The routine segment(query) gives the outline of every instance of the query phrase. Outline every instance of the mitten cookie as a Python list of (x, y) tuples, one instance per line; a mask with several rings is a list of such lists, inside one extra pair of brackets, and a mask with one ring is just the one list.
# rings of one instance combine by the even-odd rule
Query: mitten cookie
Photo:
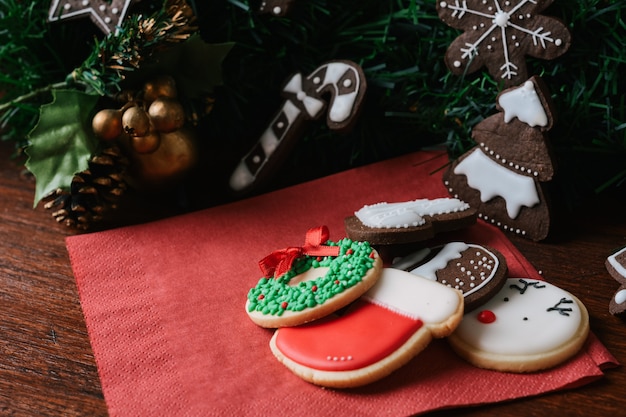
[(620, 285), (620, 286), (613, 296), (609, 304), (609, 312), (614, 315), (622, 315), (626, 310), (626, 248), (623, 248), (607, 258), (605, 265), (610, 274)]
[(414, 274), (443, 284), (461, 291), (464, 297), (464, 312), (468, 313), (489, 300), (500, 290), (506, 281), (508, 272), (506, 260), (502, 254), (495, 249), (476, 244), (457, 242), (452, 242), (436, 248), (425, 248), (393, 262), (392, 267), (410, 272)]
[(537, 241), (545, 239), (549, 233), (551, 216), (549, 203), (543, 184), (551, 180), (554, 172), (551, 154), (548, 149), (545, 131), (552, 127), (554, 120), (551, 101), (544, 85), (539, 78), (533, 77), (521, 86), (505, 90), (497, 98), (499, 112), (476, 125), (471, 134), (477, 145), (458, 158), (443, 175), (444, 183), (452, 196), (463, 200), (478, 210), (479, 217), (505, 230)]
[(324, 63), (305, 78), (299, 73), (292, 76), (283, 87), (284, 103), (258, 141), (241, 160), (231, 175), (229, 184), (231, 189), (236, 192), (250, 191), (253, 187), (257, 187), (270, 177), (280, 166), (282, 162), (301, 135), (307, 121), (320, 119), (326, 113), (326, 123), (331, 130), (344, 131), (350, 129), (356, 121), (366, 92), (366, 78), (360, 66), (350, 61), (337, 60)]
[(553, 367), (567, 360), (577, 353), (586, 341), (589, 330), (589, 318), (587, 310), (580, 300), (571, 294), (547, 282), (529, 279), (508, 279), (501, 291), (478, 310), (465, 315), (461, 324), (448, 339), (454, 350), (463, 358), (478, 367), (509, 372), (531, 372)]
[(465, 32), (452, 42), (445, 55), (445, 61), (451, 72), (458, 75), (475, 72), (485, 65), (495, 80), (501, 80), (507, 85), (515, 85), (528, 78), (525, 55), (548, 60), (559, 57), (567, 51), (571, 43), (571, 36), (565, 24), (556, 18), (543, 16), (539, 14), (551, 4), (554, 0), (513, 0), (503, 1), (463, 0), (445, 0), (436, 2), (439, 18), (448, 25)]
[(265, 276), (249, 291), (246, 304), (246, 311), (253, 322), (262, 327), (273, 328), (285, 326), (295, 326), (315, 320), (330, 314), (347, 305), (359, 297), (374, 285), (381, 275), (382, 262), (376, 251), (366, 242), (357, 242), (346, 238), (334, 243), (328, 240), (328, 229), (324, 226), (308, 230), (304, 246), (287, 248), (274, 252), (259, 262)]
[(468, 204), (458, 199), (445, 198), (433, 199), (435, 200), (423, 199), (397, 203), (381, 203), (364, 206), (352, 216), (346, 218), (344, 222), (347, 235), (350, 239), (367, 241), (374, 245), (384, 245), (416, 242), (430, 239), (438, 233), (454, 230), (472, 225), (476, 220), (476, 210), (471, 208)]
[(319, 385), (337, 388), (356, 387), (376, 381), (388, 375), (405, 364), (425, 348), (432, 339), (448, 336), (456, 327), (462, 318), (463, 300), (460, 292), (437, 283), (401, 270), (385, 268), (378, 283), (351, 306), (343, 315), (330, 317), (301, 326), (277, 329), (270, 342), (270, 347), (277, 359), (298, 376), (309, 382)]

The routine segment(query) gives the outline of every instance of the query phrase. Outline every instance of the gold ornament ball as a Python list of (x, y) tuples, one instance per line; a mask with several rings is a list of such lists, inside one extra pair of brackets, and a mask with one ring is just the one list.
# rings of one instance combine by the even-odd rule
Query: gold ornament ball
[(143, 136), (147, 135), (151, 127), (150, 118), (146, 110), (139, 106), (132, 106), (125, 110), (122, 116), (122, 125), (125, 133), (131, 136)]
[(185, 123), (185, 112), (183, 106), (176, 99), (161, 97), (152, 102), (148, 109), (148, 113), (156, 129), (161, 132), (168, 133), (182, 128)]
[(152, 103), (155, 100), (161, 97), (173, 98), (177, 98), (177, 90), (175, 81), (173, 77), (166, 75), (159, 76), (145, 83), (143, 87), (143, 100), (148, 103)]
[(92, 120), (92, 128), (95, 135), (101, 139), (106, 141), (110, 141), (114, 140), (122, 134), (122, 115), (119, 110), (111, 109), (103, 109), (96, 113)]
[(159, 148), (161, 140), (159, 132), (153, 130), (142, 136), (130, 136), (130, 144), (134, 152), (141, 154), (151, 153), (155, 151)]
[(197, 161), (197, 155), (196, 140), (194, 132), (188, 129), (181, 129), (174, 132), (160, 134), (160, 145), (154, 152), (141, 154), (137, 153), (133, 154), (132, 172), (135, 185), (140, 188), (151, 189), (170, 186), (181, 180), (188, 171), (194, 166)]

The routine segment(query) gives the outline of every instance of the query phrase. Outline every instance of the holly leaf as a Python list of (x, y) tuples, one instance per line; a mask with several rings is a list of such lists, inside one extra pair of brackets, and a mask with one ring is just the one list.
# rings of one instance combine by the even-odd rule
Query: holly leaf
[[(215, 87), (222, 84), (222, 63), (234, 45), (232, 42), (215, 44), (206, 43), (199, 35), (194, 35), (184, 42), (166, 49), (151, 57), (151, 62), (143, 65), (142, 70), (135, 75), (145, 78), (151, 74), (171, 74), (175, 79), (178, 90), (187, 98), (196, 99), (212, 93)], [(126, 80), (133, 80), (130, 76)]]
[(88, 94), (75, 90), (52, 90), (53, 102), (41, 106), (39, 121), (29, 135), (29, 145), (25, 151), (28, 156), (26, 166), (34, 175), (36, 179), (36, 184), (34, 206), (36, 207), (43, 197), (60, 188), (69, 191), (72, 180), (75, 174), (88, 168), (88, 161), (97, 148), (97, 140), (91, 132), (91, 115), (100, 96)]

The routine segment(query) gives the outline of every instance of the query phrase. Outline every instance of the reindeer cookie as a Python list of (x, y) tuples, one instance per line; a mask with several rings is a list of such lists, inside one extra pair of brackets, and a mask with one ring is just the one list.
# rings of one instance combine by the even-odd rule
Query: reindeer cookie
[(344, 314), (332, 316), (302, 326), (279, 328), (270, 340), (270, 348), (278, 360), (294, 373), (306, 381), (326, 387), (345, 388), (360, 386), (376, 381), (392, 373), (420, 353), (433, 339), (447, 336), (458, 326), (463, 314), (463, 297), (459, 291), (398, 269), (385, 268), (380, 279), (366, 294), (350, 306)]
[(465, 315), (460, 325), (448, 339), (453, 349), (463, 358), (478, 367), (509, 372), (531, 372), (553, 367), (569, 359), (579, 351), (586, 341), (589, 331), (589, 318), (587, 310), (580, 300), (573, 295), (547, 282), (530, 279), (508, 279), (505, 285), (494, 297), (481, 307)]
[(231, 189), (236, 192), (245, 192), (262, 183), (278, 168), (301, 134), (306, 122), (319, 119), (326, 113), (326, 122), (330, 129), (337, 131), (347, 130), (355, 123), (366, 91), (366, 80), (361, 67), (350, 61), (337, 60), (323, 64), (306, 77), (299, 73), (292, 76), (283, 88), (284, 103), (259, 140), (238, 164), (231, 176), (229, 184)]

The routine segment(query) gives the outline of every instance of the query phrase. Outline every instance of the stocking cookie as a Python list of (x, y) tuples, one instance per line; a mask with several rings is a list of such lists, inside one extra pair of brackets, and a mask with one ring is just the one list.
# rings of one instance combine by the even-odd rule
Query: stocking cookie
[(451, 72), (457, 75), (474, 72), (485, 66), (495, 79), (504, 81), (507, 86), (518, 84), (528, 78), (525, 55), (548, 60), (559, 57), (567, 51), (571, 43), (571, 36), (566, 26), (556, 18), (543, 16), (539, 14), (551, 4), (554, 0), (497, 0), (493, 1), (471, 0), (444, 0), (436, 2), (439, 18), (448, 25), (465, 32), (452, 42), (445, 55), (445, 61)]
[(500, 112), (489, 117), (475, 126), (471, 135), (478, 145), (458, 158), (443, 175), (444, 183), (452, 196), (462, 199), (478, 210), (479, 217), (505, 230), (538, 241), (546, 238), (550, 228), (550, 208), (543, 184), (551, 180), (554, 172), (552, 158), (548, 148), (545, 131), (551, 128), (554, 120), (551, 101), (540, 78), (533, 77), (521, 86), (505, 90), (497, 97), (497, 107)]
[(408, 243), (422, 241), (432, 238), (438, 233), (459, 229), (475, 223), (476, 219), (476, 210), (471, 208), (468, 204), (458, 199), (445, 198), (433, 199), (421, 199), (397, 203), (379, 203), (372, 205), (366, 205), (344, 221), (346, 232), (348, 237), (355, 240), (365, 240), (374, 245), (382, 245)]
[(302, 131), (307, 121), (320, 119), (326, 112), (326, 122), (330, 129), (337, 131), (347, 130), (355, 123), (366, 91), (366, 79), (361, 67), (352, 62), (338, 60), (325, 63), (305, 78), (299, 73), (293, 75), (283, 88), (284, 103), (259, 140), (238, 164), (231, 176), (229, 184), (231, 189), (236, 192), (249, 191), (252, 187), (257, 186), (269, 177), (280, 165), (283, 159), (289, 152)]
[(609, 304), (609, 312), (614, 315), (623, 315), (626, 310), (626, 248), (624, 248), (608, 257), (605, 263), (606, 268), (610, 274), (620, 285), (620, 286), (613, 296)]
[(497, 250), (476, 244), (457, 242), (452, 242), (436, 248), (424, 248), (393, 262), (392, 267), (410, 272), (416, 275), (432, 280), (461, 291), (464, 297), (464, 312), (468, 313), (492, 298), (503, 286), (507, 278), (508, 269), (504, 256)]
[(448, 339), (454, 350), (461, 356), (474, 365), (483, 368), (509, 372), (531, 372), (554, 367), (575, 355), (585, 343), (589, 330), (589, 318), (587, 310), (580, 300), (571, 294), (547, 282), (529, 279), (508, 279), (503, 288), (489, 301), (480, 308), (464, 316), (462, 323)]
[(301, 326), (277, 329), (270, 342), (270, 347), (277, 359), (298, 376), (311, 383), (328, 387), (341, 388), (361, 386), (383, 378), (402, 366), (421, 352), (433, 338), (440, 338), (449, 335), (460, 322), (463, 310), (463, 299), (460, 292), (424, 278), (397, 269), (385, 268), (377, 284), (339, 316), (334, 316)]
[(346, 239), (334, 242), (328, 240), (328, 229), (324, 226), (308, 230), (303, 247), (291, 247), (276, 251), (260, 261), (260, 266), (265, 276), (249, 291), (246, 304), (246, 311), (253, 322), (262, 327), (273, 328), (298, 325), (321, 318), (334, 312), (352, 302), (372, 287), (381, 276), (382, 262), (376, 251), (366, 242), (359, 242)]

